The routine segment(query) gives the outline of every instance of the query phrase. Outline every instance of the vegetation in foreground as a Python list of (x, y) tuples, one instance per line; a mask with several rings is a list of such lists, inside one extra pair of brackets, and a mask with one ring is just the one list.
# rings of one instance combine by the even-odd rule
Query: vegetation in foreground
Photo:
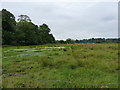
[[(6, 88), (16, 88), (18, 87), (23, 88), (27, 87), (28, 88), (57, 88), (109, 88), (114, 88), (118, 87), (117, 83), (118, 83), (118, 44), (114, 43), (112, 44), (62, 44), (58, 44), (35, 46), (19, 46), (3, 47), (3, 78), (3, 87)], [(61, 48), (50, 48), (52, 47), (63, 47)], [(46, 47), (51, 47), (49, 48), (44, 48)]]

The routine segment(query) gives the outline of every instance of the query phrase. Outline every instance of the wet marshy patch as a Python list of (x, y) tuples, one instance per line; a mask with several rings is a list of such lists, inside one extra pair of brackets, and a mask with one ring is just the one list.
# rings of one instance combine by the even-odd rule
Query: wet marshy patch
[(6, 52), (12, 51), (19, 52), (41, 52), (43, 50), (47, 50), (60, 49), (64, 49), (66, 47), (42, 47), (38, 48), (33, 48), (21, 49), (13, 49), (5, 51)]
[[(33, 56), (45, 56), (48, 54), (43, 53), (50, 50), (54, 50), (65, 49), (65, 47), (42, 47), (38, 48), (32, 48), (18, 49), (11, 49), (3, 52), (6, 53), (11, 53), (9, 52), (14, 53), (16, 54), (8, 55), (3, 56), (3, 58), (7, 58), (18, 57)], [(58, 53), (54, 53), (57, 55), (58, 55)]]

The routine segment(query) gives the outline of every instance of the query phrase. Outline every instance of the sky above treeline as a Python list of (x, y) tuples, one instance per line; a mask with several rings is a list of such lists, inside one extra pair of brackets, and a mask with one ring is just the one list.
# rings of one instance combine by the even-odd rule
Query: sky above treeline
[(76, 39), (95, 38), (117, 38), (118, 36), (118, 2), (73, 2), (75, 1), (69, 2), (33, 2), (26, 2), (22, 1), (24, 2), (2, 2), (2, 6), (1, 9), (5, 8), (6, 9), (15, 15), (17, 21), (19, 15), (23, 14), (29, 16), (34, 24), (39, 25), (46, 23), (49, 27), (51, 30), (51, 32), (57, 40), (61, 40), (62, 39), (64, 40), (68, 38)]

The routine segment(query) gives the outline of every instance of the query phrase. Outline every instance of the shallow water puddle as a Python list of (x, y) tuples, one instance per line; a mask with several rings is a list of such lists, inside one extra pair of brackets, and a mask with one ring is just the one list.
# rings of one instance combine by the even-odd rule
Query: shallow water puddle
[(34, 48), (30, 49), (32, 48), (28, 49), (14, 49), (6, 51), (5, 52), (11, 51), (24, 52), (39, 51), (40, 50), (46, 50), (59, 49), (66, 48), (64, 47), (42, 47), (38, 48)]
[[(53, 49), (57, 49), (66, 48), (64, 47), (42, 47), (38, 48), (32, 48), (31, 50), (42, 50)], [(13, 49), (16, 50), (29, 50), (31, 49)]]
[(42, 53), (29, 53), (27, 54), (22, 54), (11, 56), (6, 57), (6, 56), (2, 58), (7, 58), (14, 57), (18, 57), (31, 56), (46, 56)]
[[(17, 52), (21, 52), (22, 54), (10, 56), (6, 57), (6, 56), (2, 58), (16, 57), (20, 57), (29, 56), (44, 56), (46, 55), (42, 52), (40, 51), (44, 50), (48, 50), (57, 49), (66, 48), (64, 47), (40, 47), (42, 48), (37, 48), (23, 49), (13, 49), (5, 51), (6, 52), (14, 51)], [(27, 53), (24, 53), (25, 52)]]

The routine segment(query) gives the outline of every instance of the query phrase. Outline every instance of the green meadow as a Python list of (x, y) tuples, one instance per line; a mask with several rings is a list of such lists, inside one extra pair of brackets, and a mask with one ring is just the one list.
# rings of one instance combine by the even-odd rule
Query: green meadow
[(91, 43), (87, 44), (52, 44), (33, 46), (3, 46), (2, 51), (2, 84), (3, 88), (117, 88), (118, 86), (118, 70), (119, 72), (118, 65), (118, 44), (116, 43), (110, 43), (96, 44)]

